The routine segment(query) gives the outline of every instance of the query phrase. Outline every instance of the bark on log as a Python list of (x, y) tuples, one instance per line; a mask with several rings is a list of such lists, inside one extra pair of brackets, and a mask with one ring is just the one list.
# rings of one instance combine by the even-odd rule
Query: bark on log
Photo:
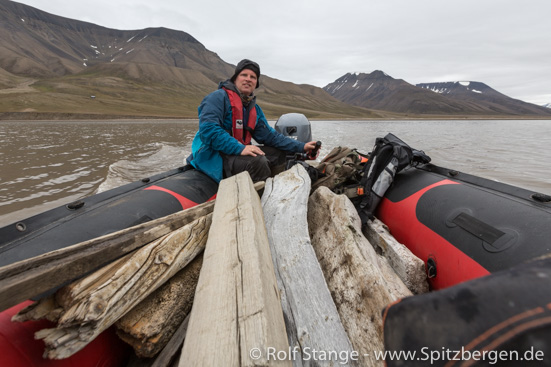
[[(248, 173), (244, 172), (222, 181), (219, 187), (218, 197), (213, 214), (213, 221), (205, 251), (202, 270), (199, 279), (184, 345), (180, 359), (180, 366), (233, 366), (274, 365), (276, 361), (267, 359), (267, 349), (271, 347), (277, 350), (287, 350), (288, 346), (281, 306), (260, 202), (258, 195), (253, 189), (252, 182)], [(261, 354), (258, 359), (250, 358), (256, 351), (256, 347)], [(287, 365), (286, 361), (278, 364)]]
[(70, 356), (82, 348), (184, 267), (204, 249), (212, 215), (209, 214), (149, 244), (120, 260), (60, 290), (57, 295), (57, 301), (65, 311), (60, 318), (56, 329), (45, 329), (34, 334), (38, 338), (44, 340), (46, 346), (45, 357), (53, 359), (62, 359)]
[(312, 350), (337, 353), (337, 357), (326, 364), (320, 361), (314, 362), (326, 365), (357, 365), (354, 361), (345, 357), (351, 355), (353, 348), (342, 324), (311, 243), (308, 231), (307, 214), (308, 198), (311, 187), (311, 182), (307, 172), (301, 165), (295, 165), (290, 169), (267, 181), (262, 199), (262, 203), (271, 250), (283, 307), (289, 345), (298, 352), (293, 359), (293, 366), (309, 366), (312, 361), (309, 357)]
[(325, 187), (320, 187), (309, 197), (308, 222), (312, 243), (334, 299), (342, 321), (355, 350), (359, 352), (362, 364), (369, 366), (381, 366), (384, 361), (377, 361), (373, 355), (373, 351), (384, 351), (383, 330), (381, 311), (384, 307), (397, 299), (412, 294), (392, 270), (384, 258), (376, 254), (373, 247), (361, 233), (361, 222), (355, 208), (346, 196), (335, 194)]
[(185, 337), (189, 321), (190, 314), (188, 314), (163, 350), (154, 358), (138, 358), (135, 354), (131, 355), (125, 367), (177, 367), (179, 362), (178, 358), (179, 358)]
[(161, 352), (155, 359), (151, 367), (159, 367), (178, 366), (179, 361), (176, 359), (181, 351), (186, 334), (189, 323), (190, 314), (189, 313), (176, 331), (172, 337), (169, 342)]
[(409, 249), (395, 239), (390, 233), (385, 225), (379, 220), (375, 218), (373, 221), (368, 221), (368, 225), (363, 228), (363, 233), (371, 244), (377, 247), (382, 254), (388, 261), (396, 273), (413, 294), (421, 294), (429, 291), (429, 285), (427, 279), (424, 262), (413, 254)]
[(181, 270), (177, 274), (116, 322), (117, 333), (121, 339), (132, 346), (137, 356), (141, 358), (151, 358), (158, 354), (166, 345), (191, 310), (195, 291), (202, 263), (202, 254), (194, 259), (191, 263)]

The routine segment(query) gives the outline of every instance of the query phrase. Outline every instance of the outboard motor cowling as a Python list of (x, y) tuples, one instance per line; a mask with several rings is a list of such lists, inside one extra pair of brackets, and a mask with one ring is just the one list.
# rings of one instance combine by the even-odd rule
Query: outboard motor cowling
[(311, 126), (309, 121), (305, 115), (297, 113), (289, 113), (281, 116), (277, 121), (274, 126), (276, 131), (284, 135), (302, 142), (308, 142), (312, 140)]

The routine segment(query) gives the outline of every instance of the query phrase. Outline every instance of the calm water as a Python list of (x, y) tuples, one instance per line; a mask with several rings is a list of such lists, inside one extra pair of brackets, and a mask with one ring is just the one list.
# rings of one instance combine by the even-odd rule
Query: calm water
[[(183, 165), (185, 157), (190, 153), (192, 140), (197, 128), (197, 121), (132, 121), (26, 122), (0, 122), (0, 226), (4, 225), (77, 199)], [(370, 152), (376, 138), (392, 132), (415, 148), (424, 150), (436, 164), (545, 193), (551, 195), (551, 173), (549, 169), (551, 158), (551, 121), (312, 121), (313, 138), (323, 142), (321, 158), (334, 146), (341, 145), (357, 148), (361, 151)]]

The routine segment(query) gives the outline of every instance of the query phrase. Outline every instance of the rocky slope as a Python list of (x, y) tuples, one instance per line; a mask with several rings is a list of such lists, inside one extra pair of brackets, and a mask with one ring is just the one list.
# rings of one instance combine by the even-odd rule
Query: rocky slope
[(330, 94), (341, 101), (366, 108), (412, 115), (440, 115), (463, 116), (551, 116), (551, 114), (542, 107), (510, 98), (494, 90), (485, 84), (476, 82), (428, 83), (413, 85), (401, 79), (395, 79), (380, 70), (368, 74), (362, 73), (348, 73), (323, 88)]
[[(216, 89), (219, 83), (233, 74), (234, 66), (224, 61), (215, 53), (207, 49), (197, 40), (187, 33), (163, 28), (150, 28), (139, 30), (115, 30), (88, 23), (56, 16), (16, 2), (1, 0), (0, 5), (0, 92), (7, 96), (0, 101), (0, 113), (9, 114), (19, 113), (123, 115), (173, 117), (196, 117), (196, 109), (204, 95)], [(301, 112), (310, 117), (379, 117), (379, 115), (363, 108), (351, 108), (317, 87), (281, 81), (262, 75), (262, 87), (258, 90), (259, 100), (267, 115), (274, 117), (287, 112)]]

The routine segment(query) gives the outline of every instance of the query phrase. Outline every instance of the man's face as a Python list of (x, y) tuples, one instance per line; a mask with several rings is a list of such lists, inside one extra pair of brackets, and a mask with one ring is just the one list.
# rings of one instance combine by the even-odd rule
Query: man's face
[(235, 79), (235, 84), (237, 88), (243, 95), (247, 96), (251, 95), (254, 91), (256, 87), (257, 83), (257, 75), (252, 70), (248, 69), (243, 69), (238, 75)]

